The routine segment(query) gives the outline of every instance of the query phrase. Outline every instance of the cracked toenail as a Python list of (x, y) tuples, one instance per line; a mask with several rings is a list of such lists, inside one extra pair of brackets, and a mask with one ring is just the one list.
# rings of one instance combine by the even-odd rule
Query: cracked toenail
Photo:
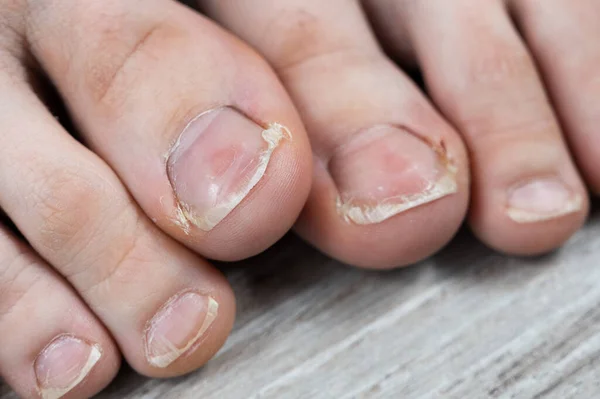
[(385, 125), (381, 125), (361, 132), (351, 141), (338, 149), (330, 161), (329, 168), (338, 189), (337, 210), (346, 221), (362, 225), (380, 223), (398, 214), (457, 192), (456, 168), (449, 158), (443, 145), (433, 145), (404, 128)]
[(89, 343), (72, 335), (64, 334), (57, 337), (48, 344), (42, 351), (35, 361), (34, 366), (38, 387), (41, 397), (45, 399), (57, 399), (62, 397), (73, 389), (82, 382), (85, 377), (89, 374), (101, 357), (102, 353), (99, 345)]
[(518, 223), (533, 223), (558, 218), (562, 216), (580, 211), (583, 206), (583, 200), (581, 196), (575, 193), (559, 179), (555, 178), (543, 178), (536, 180), (531, 180), (521, 184), (509, 191), (507, 214), (512, 220)]
[(156, 367), (163, 368), (168, 366), (201, 341), (203, 337), (218, 315), (218, 303), (213, 298), (192, 292), (187, 292), (178, 295), (168, 301), (157, 313), (148, 324), (145, 337), (146, 355), (149, 363)]
[(261, 126), (234, 109), (229, 107), (223, 107), (203, 113), (190, 122), (178, 139), (169, 155), (167, 162), (167, 172), (177, 200), (177, 223), (188, 231), (190, 223), (204, 231), (210, 231), (237, 207), (263, 177), (273, 152), (283, 138), (292, 138), (289, 130), (280, 124), (272, 123), (265, 127)]

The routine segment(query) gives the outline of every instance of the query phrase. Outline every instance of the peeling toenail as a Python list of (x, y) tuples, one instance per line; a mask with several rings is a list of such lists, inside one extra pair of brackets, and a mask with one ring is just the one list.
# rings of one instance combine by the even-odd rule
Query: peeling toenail
[(361, 225), (380, 223), (400, 213), (434, 201), (457, 192), (456, 169), (443, 144), (436, 145), (428, 142), (404, 128), (385, 125), (381, 125), (361, 132), (351, 141), (338, 149), (329, 163), (329, 169), (338, 189), (337, 208), (339, 213), (346, 221)]
[(533, 223), (558, 218), (562, 216), (580, 211), (583, 206), (583, 200), (581, 196), (575, 193), (557, 178), (542, 178), (544, 179), (532, 180), (519, 185), (510, 191), (508, 200), (507, 215), (514, 221), (518, 223)]
[(64, 334), (57, 337), (45, 347), (35, 361), (34, 366), (39, 391), (42, 398), (47, 399), (57, 399), (62, 397), (80, 384), (91, 371), (101, 357), (102, 353), (99, 345), (90, 343), (71, 335)]
[(177, 200), (177, 223), (187, 231), (190, 223), (204, 231), (210, 231), (237, 207), (263, 177), (273, 152), (283, 139), (292, 137), (289, 129), (275, 122), (263, 127), (228, 106), (203, 113), (190, 122), (178, 139), (168, 157), (167, 164), (167, 172)]
[(218, 315), (218, 303), (213, 298), (192, 292), (187, 292), (178, 295), (171, 299), (162, 307), (148, 324), (146, 331), (146, 355), (149, 363), (156, 367), (163, 368), (167, 367), (195, 345), (198, 344)]

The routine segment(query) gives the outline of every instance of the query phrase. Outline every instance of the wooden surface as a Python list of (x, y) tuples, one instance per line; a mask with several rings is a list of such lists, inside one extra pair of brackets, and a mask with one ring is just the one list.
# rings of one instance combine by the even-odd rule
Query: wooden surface
[[(223, 349), (205, 368), (187, 377), (162, 381), (143, 378), (124, 368), (116, 381), (98, 398), (213, 398), (217, 399), (286, 398), (600, 398), (600, 215), (596, 215), (560, 252), (540, 258), (526, 260), (502, 256), (485, 248), (466, 232), (461, 232), (449, 247), (433, 258), (415, 267), (386, 273), (366, 272), (345, 267), (321, 255), (291, 235), (266, 253), (226, 272), (237, 292), (239, 303), (238, 319), (233, 333)], [(0, 399), (16, 398), (7, 387), (0, 386)]]

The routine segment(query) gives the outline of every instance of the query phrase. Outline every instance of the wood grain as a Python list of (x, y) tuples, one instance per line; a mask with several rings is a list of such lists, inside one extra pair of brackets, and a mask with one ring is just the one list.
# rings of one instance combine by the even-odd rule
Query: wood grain
[[(238, 294), (239, 312), (234, 331), (224, 348), (205, 368), (186, 377), (172, 380), (145, 379), (125, 367), (111, 386), (97, 397), (106, 399), (197, 398), (233, 399), (244, 398), (543, 398), (600, 398), (600, 218), (598, 214), (561, 250), (551, 255), (533, 259), (511, 258), (489, 251), (464, 231), (441, 253), (415, 267), (384, 273), (359, 271), (330, 260), (291, 235), (264, 254), (225, 271)], [(0, 399), (16, 398), (6, 386), (0, 386)]]

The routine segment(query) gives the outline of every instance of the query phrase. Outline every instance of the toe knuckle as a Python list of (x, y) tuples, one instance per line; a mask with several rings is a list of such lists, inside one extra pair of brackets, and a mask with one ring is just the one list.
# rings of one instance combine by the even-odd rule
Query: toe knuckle
[(437, 96), (445, 106), (446, 110), (462, 129), (470, 129), (474, 132), (464, 133), (477, 135), (481, 132), (513, 130), (510, 126), (504, 126), (515, 122), (520, 125), (519, 114), (525, 114), (525, 107), (530, 110), (538, 109), (547, 102), (540, 87), (540, 81), (530, 56), (524, 49), (504, 44), (486, 47), (478, 52), (474, 50), (457, 65), (459, 73), (453, 74), (454, 79), (443, 79), (438, 82)]
[(287, 9), (277, 14), (266, 27), (267, 31), (264, 37), (268, 38), (268, 46), (262, 46), (272, 65), (280, 74), (287, 73), (317, 60), (324, 60), (337, 55), (343, 56), (347, 53), (356, 53), (361, 51), (355, 42), (331, 35), (330, 23), (313, 11), (307, 9), (303, 6), (298, 8)]
[(508, 85), (514, 85), (515, 82), (523, 82), (525, 78), (529, 78), (535, 74), (535, 69), (531, 58), (527, 51), (520, 47), (500, 45), (495, 46), (491, 46), (484, 51), (479, 52), (472, 57), (466, 69), (466, 83), (474, 86), (493, 87), (505, 87)]
[(123, 28), (112, 26), (107, 26), (100, 29), (98, 47), (87, 61), (83, 67), (83, 74), (86, 86), (94, 102), (105, 106), (118, 107), (127, 99), (131, 88), (135, 85), (139, 77), (143, 65), (153, 65), (146, 62), (149, 58), (158, 57), (160, 43), (168, 31), (167, 27), (159, 22), (141, 28), (134, 35), (124, 34)]
[(136, 263), (143, 263), (142, 239), (145, 220), (143, 216), (133, 205), (130, 198), (94, 172), (75, 172), (62, 171), (49, 178), (45, 178), (41, 188), (35, 191), (36, 208), (41, 224), (33, 241), (61, 272), (68, 279), (80, 289), (84, 291), (101, 286), (106, 287), (113, 281), (126, 278), (132, 274), (128, 270), (135, 269), (135, 273), (141, 272), (140, 268), (134, 268)]
[(0, 6), (0, 72), (9, 77), (17, 77), (22, 78), (24, 75), (23, 60), (27, 58), (24, 42), (23, 33), (23, 23), (21, 1), (13, 0), (8, 0), (7, 4), (1, 1)]
[(0, 262), (0, 318), (5, 316), (17, 309), (29, 292), (34, 292), (37, 285), (40, 281), (40, 273), (29, 273), (33, 269), (37, 269), (36, 264), (38, 260), (24, 249), (16, 253), (11, 252), (11, 256), (3, 258)]
[(548, 131), (556, 128), (556, 122), (548, 102), (540, 85), (540, 81), (530, 55), (518, 47), (499, 45), (473, 55), (462, 70), (461, 78), (452, 82), (446, 82), (440, 96), (446, 105), (447, 111), (461, 130), (469, 139), (486, 141), (498, 138), (518, 139), (521, 135), (534, 131)]
[(82, 90), (94, 105), (108, 105), (117, 110), (130, 96), (132, 85), (140, 84), (142, 74), (146, 74), (172, 45), (172, 36), (180, 33), (181, 28), (160, 13), (140, 13), (140, 8), (132, 6), (131, 2), (90, 0), (83, 2), (70, 2), (68, 7), (55, 7), (41, 6), (32, 11), (27, 32), (27, 38), (35, 54), (52, 61), (52, 74), (69, 74), (72, 78), (68, 89)]
[(487, 146), (493, 148), (498, 145), (504, 145), (504, 143), (524, 143), (527, 141), (532, 141), (544, 139), (555, 139), (559, 128), (555, 119), (550, 112), (541, 112), (525, 117), (521, 117), (509, 118), (506, 113), (502, 117), (491, 116), (486, 113), (479, 113), (471, 115), (460, 122), (461, 130), (473, 143), (476, 147)]
[(96, 267), (92, 264), (79, 272), (79, 279), (78, 287), (81, 293), (88, 293), (95, 291), (110, 292), (114, 290), (121, 290), (125, 286), (132, 288), (141, 283), (140, 276), (149, 270), (148, 264), (157, 259), (157, 255), (146, 243), (145, 235), (137, 233), (124, 236), (120, 236), (118, 240), (114, 240), (109, 250), (103, 252), (102, 259), (102, 267)]
[(271, 48), (274, 53), (273, 59), (278, 61), (278, 67), (282, 69), (298, 64), (303, 60), (311, 57), (317, 50), (323, 46), (323, 39), (328, 36), (323, 34), (323, 27), (318, 18), (307, 11), (299, 10), (297, 12), (281, 15), (269, 26), (269, 29), (278, 33), (277, 35), (266, 35), (271, 38), (272, 44)]
[(37, 236), (34, 241), (46, 250), (56, 254), (67, 254), (69, 249), (90, 238), (90, 233), (98, 222), (98, 218), (106, 214), (107, 204), (106, 198), (110, 197), (108, 185), (100, 178), (92, 172), (81, 169), (76, 171), (62, 169), (40, 177), (38, 184), (33, 185), (33, 205), (40, 221), (40, 226), (37, 230)]
[(88, 21), (89, 31), (85, 33), (90, 42), (83, 43), (77, 38), (77, 46), (86, 46), (83, 57), (74, 57), (72, 62), (77, 64), (73, 69), (79, 74), (92, 102), (99, 106), (108, 107), (112, 111), (120, 108), (131, 97), (132, 89), (141, 85), (141, 77), (149, 73), (160, 64), (158, 60), (162, 59), (173, 44), (182, 34), (182, 29), (161, 15), (147, 16), (140, 16), (127, 5), (107, 6), (101, 2), (92, 6), (101, 9), (99, 13), (81, 6), (76, 18), (83, 21)]
[(22, 29), (23, 20), (24, 0), (4, 0), (0, 5), (0, 43), (3, 43), (7, 39), (12, 38), (15, 36), (19, 36)]
[(146, 245), (150, 223), (118, 183), (93, 166), (90, 167), (54, 169), (51, 173), (37, 176), (38, 185), (34, 183), (30, 199), (39, 226), (30, 240), (35, 248), (49, 260), (70, 281), (82, 291), (86, 291), (95, 287), (107, 287), (118, 281), (134, 281), (134, 276), (142, 272), (141, 266), (153, 259), (148, 253), (154, 253), (150, 245)]

